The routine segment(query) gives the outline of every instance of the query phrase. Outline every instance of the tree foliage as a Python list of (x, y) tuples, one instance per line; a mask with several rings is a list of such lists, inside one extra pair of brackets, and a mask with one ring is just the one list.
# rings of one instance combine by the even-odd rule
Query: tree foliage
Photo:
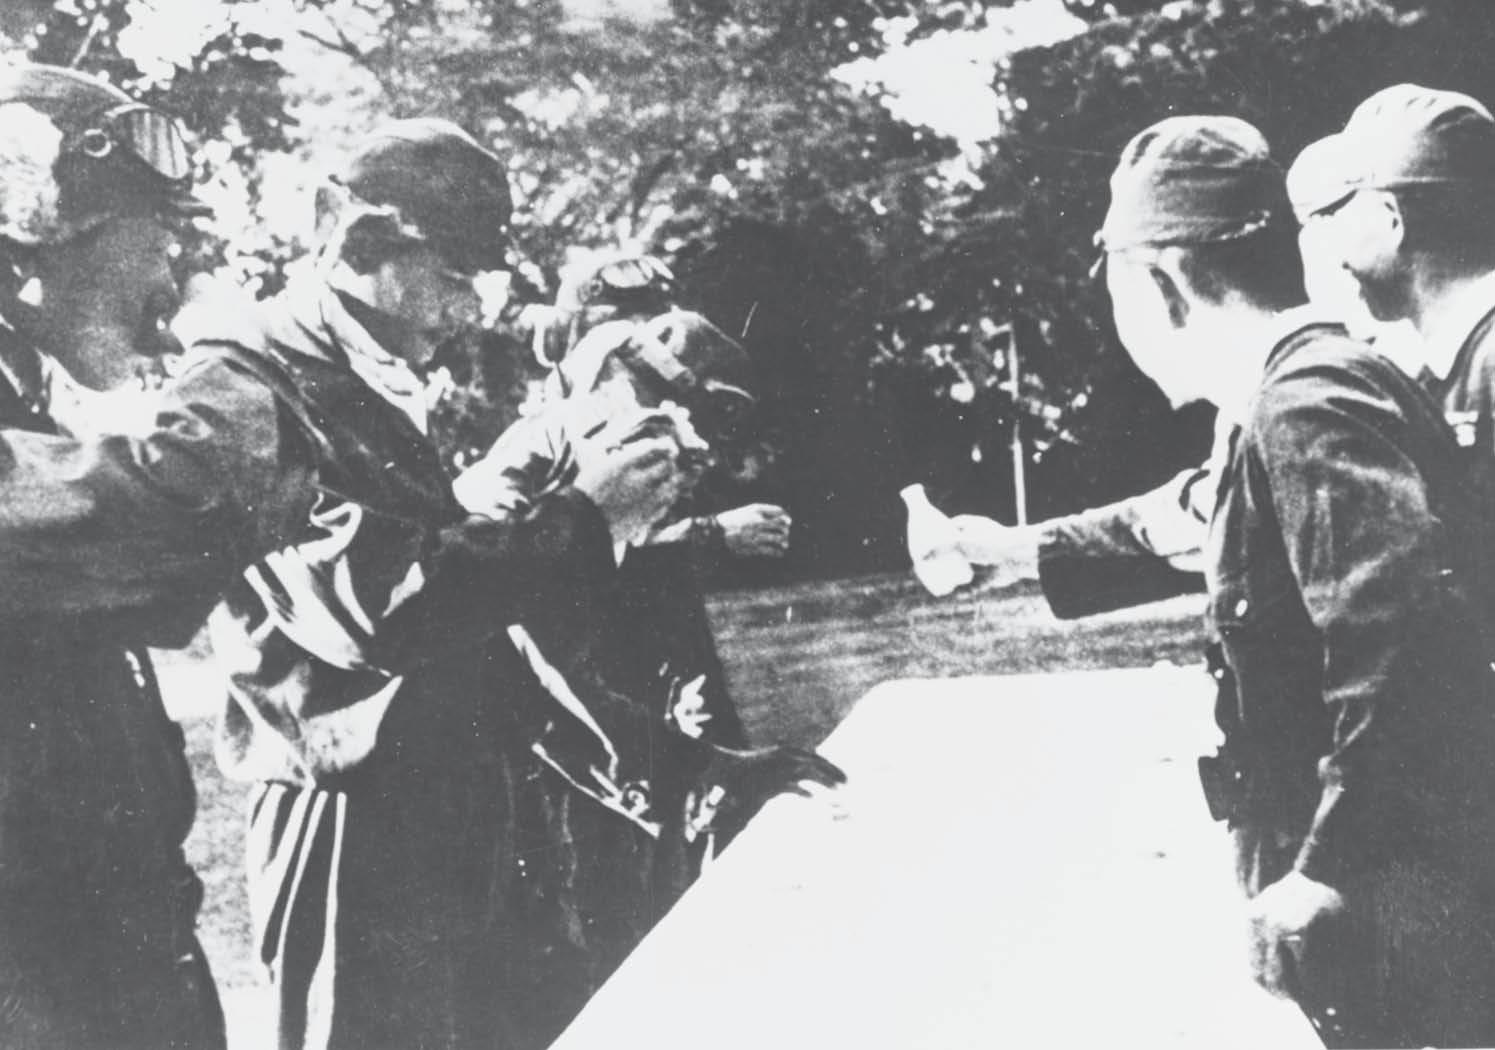
[[(935, 266), (943, 273), (958, 272), (970, 236), (984, 242), (981, 257), (1000, 285), (968, 281), (972, 297), (950, 304), (952, 317), (969, 310), (1013, 316), (1038, 335), (1034, 382), (1081, 454), (1064, 456), (1053, 469), (1079, 464), (1079, 475), (1046, 480), (1040, 464), (1039, 491), (1075, 493), (1069, 509), (1152, 479), (1133, 464), (1147, 463), (1159, 474), (1184, 465), (1207, 441), (1201, 428), (1164, 415), (1159, 403), (1137, 405), (1135, 379), (1112, 341), (1106, 305), (1088, 275), (1096, 257), (1090, 241), (1105, 212), (1108, 171), (1130, 136), (1158, 119), (1177, 113), (1217, 113), (1241, 116), (1262, 128), (1285, 166), (1307, 142), (1339, 128), (1360, 99), (1393, 82), (1415, 81), (1495, 99), (1495, 80), (1484, 61), (1495, 30), (1495, 10), (1466, 2), (1401, 3), (1366, 0), (1314, 3), (1273, 0), (1214, 0), (1208, 3), (1171, 3), (1129, 18), (1099, 19), (1089, 31), (1058, 44), (1015, 54), (1002, 65), (998, 81), (1005, 121), (979, 172), (985, 186), (971, 199), (969, 217), (988, 232), (953, 238)], [(1117, 418), (1116, 405), (1137, 409)]]
[[(474, 130), (508, 158), (519, 200), (517, 299), (547, 297), (569, 252), (630, 242), (667, 256), (691, 301), (745, 340), (762, 373), (772, 470), (751, 493), (785, 500), (800, 522), (797, 570), (836, 571), (898, 564), (901, 521), (895, 491), (908, 480), (926, 480), (946, 505), (1012, 517), (1011, 434), (1021, 432), (1034, 514), (1062, 512), (1135, 489), (1204, 455), (1208, 418), (1171, 413), (1114, 345), (1105, 304), (1089, 276), (1112, 160), (1132, 133), (1170, 112), (1232, 112), (1259, 124), (1286, 160), (1305, 142), (1340, 125), (1356, 101), (1387, 83), (1412, 79), (1494, 100), (1495, 9), (1470, 0), (1061, 0), (1083, 29), (1060, 43), (993, 56), (1000, 132), (976, 148), (894, 120), (877, 93), (850, 89), (836, 70), (901, 42), (991, 30), (1014, 5), (963, 0), (657, 0), (647, 17), (608, 20), (609, 5), (568, 0), (282, 0), (289, 14), (270, 28), (249, 18), (263, 3), (224, 0), (229, 19), (173, 76), (157, 82), (118, 49), (135, 7), (126, 0), (14, 0), (0, 12), (0, 31), (36, 58), (103, 71), (180, 112), (204, 140), (204, 168), (245, 197), (247, 218), (204, 250), (270, 292), (299, 236), (277, 209), (287, 181), (312, 186), (323, 158), (386, 117), (441, 113)], [(528, 384), (522, 335), (505, 319), (489, 337), (451, 358), (452, 390), (442, 413), (453, 455), (479, 448), (513, 416)]]

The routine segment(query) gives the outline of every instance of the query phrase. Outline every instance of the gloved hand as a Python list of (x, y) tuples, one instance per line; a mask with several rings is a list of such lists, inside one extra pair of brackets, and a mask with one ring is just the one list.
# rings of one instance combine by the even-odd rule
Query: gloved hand
[(742, 822), (775, 795), (786, 793), (810, 796), (804, 785), (807, 781), (830, 789), (846, 782), (846, 775), (837, 766), (815, 753), (786, 745), (740, 750), (712, 746), (704, 783), (720, 786), (724, 794), (721, 811)]
[(648, 531), (677, 501), (684, 478), (677, 462), (680, 447), (669, 437), (648, 437), (605, 449), (578, 449), (578, 472), (573, 486), (589, 497), (607, 521), (615, 543), (631, 543)]
[(772, 504), (756, 503), (724, 511), (715, 515), (728, 551), (736, 557), (781, 557), (788, 551), (791, 518), (783, 508)]

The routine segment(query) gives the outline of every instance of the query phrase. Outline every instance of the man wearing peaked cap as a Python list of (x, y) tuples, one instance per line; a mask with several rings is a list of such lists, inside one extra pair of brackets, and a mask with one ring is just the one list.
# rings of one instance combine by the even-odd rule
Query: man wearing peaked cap
[(218, 757), (227, 775), (256, 785), (246, 852), (256, 943), (275, 946), (267, 960), (282, 1047), (430, 1046), (452, 1049), (491, 1045), (509, 1026), (504, 915), (495, 905), (507, 876), (511, 757), (525, 749), (512, 721), (518, 656), (501, 639), (510, 624), (524, 621), (549, 638), (582, 636), (615, 572), (613, 543), (648, 526), (672, 504), (679, 482), (674, 442), (648, 439), (601, 450), (562, 483), (504, 522), (464, 517), (428, 436), (422, 370), (441, 343), (477, 321), (474, 275), (504, 265), (511, 203), (502, 162), (449, 121), (399, 121), (373, 133), (334, 171), (318, 200), (325, 239), (315, 273), (262, 310), (256, 323), (198, 341), (205, 360), (250, 372), (298, 420), (320, 490), (282, 546), (257, 560), (229, 590), (213, 621), (214, 651), (233, 655)]
[(369, 135), (336, 178), (364, 203), (393, 208), (400, 219), (430, 240), (441, 244), (444, 254), (463, 271), (475, 272), (505, 269), (512, 200), (503, 162), (455, 124), (440, 119), (424, 118), (394, 122)]

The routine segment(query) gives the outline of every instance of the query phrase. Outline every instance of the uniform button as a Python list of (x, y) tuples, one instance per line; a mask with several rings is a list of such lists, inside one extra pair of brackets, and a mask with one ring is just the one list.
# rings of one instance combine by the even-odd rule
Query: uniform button
[(1241, 597), (1234, 606), (1234, 614), (1239, 617), (1245, 616), (1249, 609), (1249, 603), (1247, 599)]

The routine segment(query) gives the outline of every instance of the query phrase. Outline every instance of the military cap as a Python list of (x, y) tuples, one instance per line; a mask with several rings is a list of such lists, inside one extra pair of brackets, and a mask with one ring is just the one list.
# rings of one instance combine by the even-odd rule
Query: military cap
[(652, 255), (640, 253), (619, 253), (605, 255), (583, 267), (577, 268), (564, 277), (557, 292), (556, 306), (563, 311), (574, 312), (589, 308), (610, 307), (629, 312), (664, 311), (672, 303), (675, 290), (675, 275), (663, 261)]
[(212, 210), (192, 193), (192, 164), (184, 129), (173, 116), (141, 102), (101, 79), (60, 67), (31, 63), (0, 65), (0, 234), (22, 243), (48, 243), (63, 240), (110, 217), (123, 214), (206, 215)]
[(730, 404), (745, 408), (756, 400), (751, 391), (755, 385), (752, 362), (743, 346), (698, 312), (674, 308), (643, 321), (626, 320), (609, 322), (591, 330), (558, 367), (569, 389), (588, 390), (595, 385), (609, 359), (616, 358), (662, 394), (695, 410), (706, 402), (719, 407)]
[(1257, 232), (1285, 216), (1288, 211), (1281, 170), (1272, 160), (1266, 140), (1256, 128), (1239, 118), (1216, 116), (1182, 116), (1164, 119), (1137, 134), (1125, 147), (1110, 182), (1111, 203), (1096, 241), (1107, 253), (1147, 246), (1200, 244), (1234, 239)]
[(1495, 119), (1484, 105), (1466, 94), (1401, 83), (1374, 94), (1358, 106), (1342, 131), (1310, 145), (1293, 166), (1297, 169), (1294, 208), (1300, 219), (1335, 206), (1360, 189), (1392, 190), (1421, 185), (1495, 183)]
[(470, 272), (505, 269), (512, 201), (504, 162), (454, 123), (432, 118), (397, 120), (366, 137), (334, 178), (365, 203), (394, 210), (407, 232), (429, 245), (457, 268)]
[(1311, 143), (1301, 151), (1287, 172), (1286, 189), (1295, 216), (1301, 224), (1312, 216), (1332, 209), (1343, 202), (1355, 191), (1341, 136), (1331, 135)]

